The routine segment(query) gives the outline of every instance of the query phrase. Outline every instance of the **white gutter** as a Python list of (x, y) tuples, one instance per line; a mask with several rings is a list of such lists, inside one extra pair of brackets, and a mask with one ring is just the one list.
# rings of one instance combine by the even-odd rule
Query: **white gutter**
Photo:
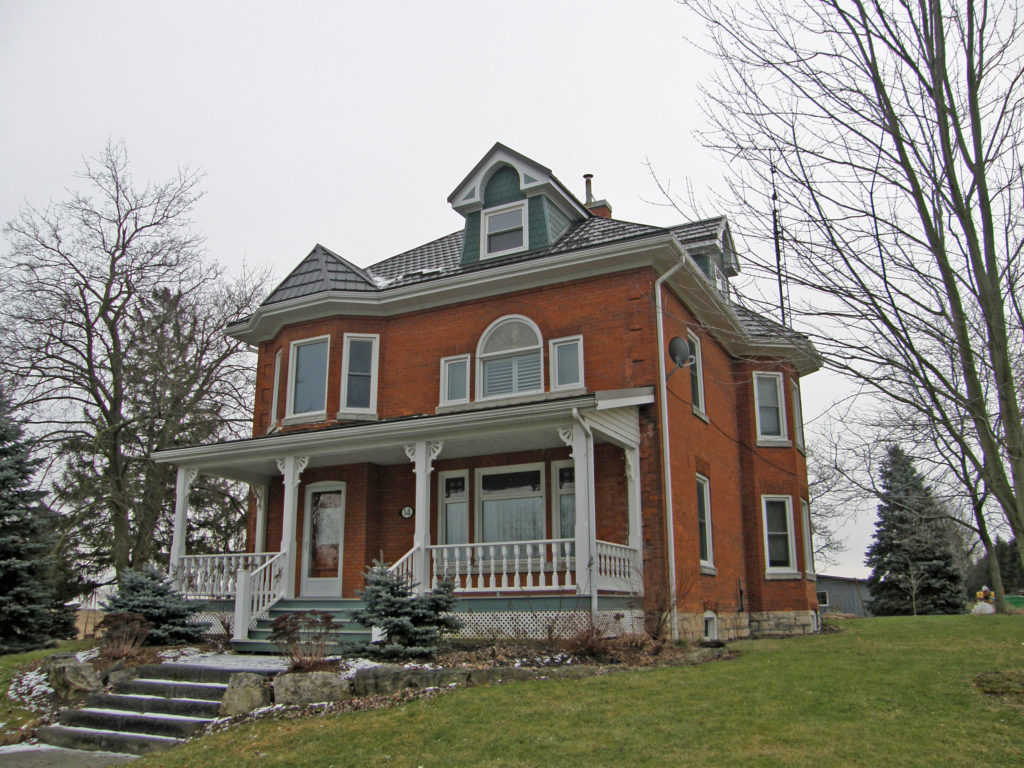
[(659, 392), (662, 444), (662, 458), (664, 487), (666, 532), (671, 626), (671, 636), (674, 641), (679, 638), (678, 622), (676, 570), (674, 538), (674, 518), (672, 496), (671, 460), (669, 429), (667, 391), (667, 381), (663, 319), (662, 285), (685, 263), (687, 253), (685, 249), (683, 259), (655, 281), (656, 303), (656, 317), (659, 371)]

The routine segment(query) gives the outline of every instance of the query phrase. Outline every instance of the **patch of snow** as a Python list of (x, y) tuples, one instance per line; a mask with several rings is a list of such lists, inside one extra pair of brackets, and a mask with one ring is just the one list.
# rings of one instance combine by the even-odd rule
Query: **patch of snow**
[(281, 704), (275, 704), (253, 710), (250, 714), (253, 715), (258, 715), (267, 714), (276, 711), (280, 710), (285, 709), (285, 705)]
[(83, 663), (89, 661), (98, 657), (100, 652), (98, 647), (94, 647), (75, 654), (75, 660), (80, 663)]
[(48, 699), (54, 692), (48, 681), (47, 675), (40, 669), (34, 669), (16, 674), (8, 689), (8, 697), (24, 707), (33, 711), (45, 710)]
[(187, 646), (177, 648), (171, 648), (160, 651), (158, 655), (162, 660), (171, 662), (176, 661), (180, 661), (184, 659), (190, 659), (195, 656), (204, 654), (195, 647)]
[(380, 288), (384, 288), (394, 282), (395, 278), (386, 278), (375, 274), (371, 272), (368, 272), (369, 276), (376, 287)]
[(180, 655), (173, 658), (169, 663), (179, 663), (194, 666), (207, 666), (230, 669), (281, 671), (288, 667), (288, 663), (283, 657), (275, 655), (247, 655), (211, 652), (200, 652), (193, 648), (190, 653)]
[(375, 661), (363, 658), (355, 658), (345, 660), (346, 669), (340, 674), (344, 678), (349, 679), (353, 678), (358, 670), (371, 668), (381, 666), (380, 662)]

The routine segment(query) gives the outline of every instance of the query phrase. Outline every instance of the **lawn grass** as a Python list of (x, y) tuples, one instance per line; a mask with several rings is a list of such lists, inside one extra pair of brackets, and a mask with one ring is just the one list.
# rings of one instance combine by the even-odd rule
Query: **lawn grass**
[(0, 655), (0, 744), (11, 743), (17, 740), (21, 728), (37, 719), (37, 715), (17, 705), (7, 695), (8, 688), (15, 674), (21, 669), (32, 666), (43, 658), (58, 652), (75, 652), (94, 646), (95, 640), (69, 640), (60, 642), (57, 647), (16, 654)]
[(575, 681), (534, 681), (470, 688), (389, 710), (253, 723), (201, 738), (175, 750), (137, 761), (134, 768), (282, 766), (401, 766), (776, 766), (787, 768), (831, 766), (1024, 766), (1024, 702), (983, 694), (973, 680), (984, 673), (1024, 674), (1024, 616), (872, 618), (841, 623), (841, 632), (783, 640), (734, 642), (739, 658), (697, 667), (646, 669)]

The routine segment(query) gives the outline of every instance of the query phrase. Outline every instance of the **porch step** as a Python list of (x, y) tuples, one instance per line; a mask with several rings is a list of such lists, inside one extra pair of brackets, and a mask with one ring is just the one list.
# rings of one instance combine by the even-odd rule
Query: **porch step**
[(135, 678), (120, 681), (113, 686), (113, 692), (89, 695), (81, 708), (64, 710), (59, 714), (59, 723), (38, 729), (37, 737), (45, 743), (66, 748), (142, 754), (174, 747), (201, 730), (217, 717), (221, 699), (232, 673), (246, 671), (266, 675), (274, 674), (267, 669), (225, 668), (197, 665), (167, 663), (143, 665), (134, 669)]
[(252, 653), (279, 653), (278, 648), (269, 641), (274, 620), (281, 616), (300, 611), (319, 611), (329, 614), (334, 621), (334, 629), (332, 633), (334, 643), (329, 652), (333, 654), (343, 653), (350, 650), (353, 645), (363, 645), (371, 642), (371, 632), (368, 628), (352, 620), (352, 613), (366, 606), (362, 600), (344, 599), (297, 598), (292, 600), (283, 600), (275, 604), (268, 612), (268, 616), (257, 619), (255, 628), (250, 630), (248, 639), (244, 641), (232, 641), (233, 649), (237, 652)]

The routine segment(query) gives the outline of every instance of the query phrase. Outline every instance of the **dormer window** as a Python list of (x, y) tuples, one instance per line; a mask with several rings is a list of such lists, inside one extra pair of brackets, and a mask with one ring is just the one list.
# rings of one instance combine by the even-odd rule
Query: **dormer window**
[(526, 249), (528, 242), (528, 234), (526, 208), (526, 202), (522, 201), (513, 204), (485, 210), (483, 214), (482, 225), (483, 230), (481, 240), (484, 245), (482, 257), (486, 258), (518, 252)]

